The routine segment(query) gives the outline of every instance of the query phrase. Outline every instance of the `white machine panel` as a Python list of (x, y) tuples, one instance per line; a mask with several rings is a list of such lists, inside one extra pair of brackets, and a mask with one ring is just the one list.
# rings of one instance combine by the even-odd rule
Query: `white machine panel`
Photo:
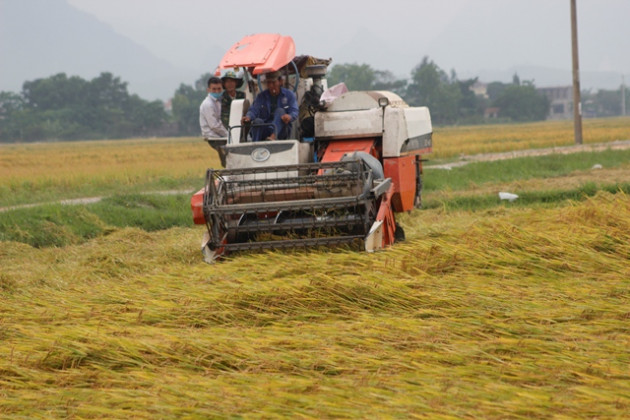
[(351, 111), (327, 112), (318, 112), (315, 117), (315, 133), (318, 138), (342, 138), (361, 137), (380, 136), (383, 131), (383, 122), (382, 118), (383, 112), (381, 108)]
[[(283, 165), (289, 165), (309, 162), (311, 153), (310, 143), (301, 143), (296, 140), (280, 140), (278, 141), (267, 141), (243, 143), (230, 145), (225, 146), (226, 154), (226, 169), (258, 168)], [(297, 176), (297, 172), (281, 172), (287, 176)]]
[(387, 107), (386, 109), (384, 122), (385, 128), (383, 135), (383, 157), (396, 157), (410, 153), (414, 150), (420, 150), (431, 146), (432, 125), (429, 111), (427, 107), (418, 107), (396, 108)]

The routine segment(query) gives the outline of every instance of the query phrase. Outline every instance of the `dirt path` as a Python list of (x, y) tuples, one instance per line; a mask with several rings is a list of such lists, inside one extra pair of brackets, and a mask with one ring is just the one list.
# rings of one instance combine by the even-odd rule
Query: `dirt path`
[[(19, 209), (30, 208), (48, 204), (57, 204), (70, 205), (87, 204), (96, 203), (102, 200), (107, 197), (101, 196), (96, 197), (89, 197), (72, 199), (68, 199), (51, 202), (26, 204), (13, 206), (4, 207), (0, 207), (0, 212), (2, 212)], [(158, 191), (143, 193), (148, 194), (173, 195), (178, 194), (190, 193), (189, 189), (185, 191), (179, 190), (169, 190), (167, 191)]]

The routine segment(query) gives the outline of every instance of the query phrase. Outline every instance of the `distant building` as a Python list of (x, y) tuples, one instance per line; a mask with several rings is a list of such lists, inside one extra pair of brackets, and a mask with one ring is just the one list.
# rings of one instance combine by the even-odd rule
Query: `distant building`
[(497, 107), (489, 107), (484, 110), (484, 118), (489, 119), (495, 118), (494, 119), (498, 118), (499, 110), (501, 110)]
[(470, 85), (470, 90), (475, 93), (476, 96), (480, 96), (486, 99), (488, 98), (487, 88), (487, 84), (477, 81), (471, 87)]
[(547, 120), (556, 120), (571, 119), (573, 116), (573, 86), (561, 86), (559, 87), (553, 87), (537, 88), (538, 92), (545, 95), (548, 99), (550, 103), (550, 108)]

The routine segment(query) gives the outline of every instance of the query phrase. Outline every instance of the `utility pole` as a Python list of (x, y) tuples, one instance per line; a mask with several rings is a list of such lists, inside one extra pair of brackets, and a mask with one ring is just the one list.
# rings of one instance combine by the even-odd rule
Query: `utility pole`
[(626, 115), (626, 107), (625, 88), (625, 79), (623, 73), (622, 75), (621, 94), (621, 115), (624, 116)]
[(575, 144), (583, 144), (582, 135), (582, 124), (581, 101), (580, 91), (579, 68), (578, 50), (577, 29), (577, 21), (576, 0), (571, 0), (571, 25), (572, 47), (573, 88), (573, 100), (574, 122), (574, 132)]

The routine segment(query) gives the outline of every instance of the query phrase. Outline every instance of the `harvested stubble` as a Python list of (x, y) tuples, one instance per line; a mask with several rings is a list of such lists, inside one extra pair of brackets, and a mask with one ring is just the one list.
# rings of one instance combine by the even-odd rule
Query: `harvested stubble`
[(628, 307), (630, 279), (630, 196), (605, 194), (554, 209), (522, 209), (506, 207), (476, 213), (429, 210), (401, 216), (409, 240), (385, 252), (370, 254), (349, 251), (242, 253), (213, 266), (202, 264), (195, 248), (201, 230), (177, 228), (152, 234), (127, 228), (89, 242), (60, 249), (34, 249), (18, 243), (3, 243), (0, 251), (1, 285), (0, 412), (3, 416), (37, 418), (227, 418), (296, 418), (622, 418), (630, 409), (630, 313)]

